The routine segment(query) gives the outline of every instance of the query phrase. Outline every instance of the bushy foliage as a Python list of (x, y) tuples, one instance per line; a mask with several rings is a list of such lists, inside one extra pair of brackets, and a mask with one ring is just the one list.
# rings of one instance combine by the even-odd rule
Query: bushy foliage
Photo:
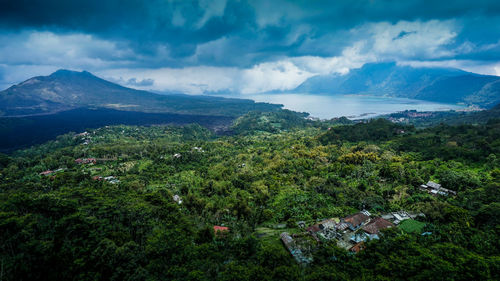
[[(2, 280), (420, 280), (438, 279), (457, 280), (495, 280), (499, 278), (500, 170), (498, 163), (500, 131), (497, 123), (478, 126), (453, 127), (445, 126), (423, 130), (403, 128), (381, 121), (331, 128), (323, 122), (313, 125), (303, 118), (293, 117), (291, 123), (272, 133), (259, 133), (260, 128), (245, 128), (253, 123), (240, 120), (240, 135), (217, 137), (202, 127), (143, 127), (113, 126), (90, 131), (90, 144), (83, 145), (80, 138), (68, 134), (46, 144), (5, 156), (0, 154), (0, 265)], [(380, 240), (369, 242), (363, 252), (353, 255), (331, 243), (325, 243), (315, 250), (313, 263), (307, 266), (298, 265), (280, 242), (278, 224), (293, 233), (301, 232), (295, 222), (303, 220), (310, 225), (321, 219), (348, 215), (364, 208), (376, 214), (404, 209), (425, 214), (421, 221), (432, 235), (423, 236), (418, 233), (404, 233), (398, 227), (386, 231)], [(459, 193), (454, 197), (435, 197), (417, 188), (428, 180), (434, 180)], [(75, 158), (96, 157), (97, 164), (75, 164)], [(229, 226), (229, 232), (222, 235), (213, 233), (213, 225)], [(120, 182), (115, 184), (95, 177), (115, 176)], [(256, 114), (245, 117), (255, 119), (273, 116)], [(47, 176), (38, 174), (44, 171), (62, 169)], [(175, 194), (183, 200), (180, 205), (172, 199)]]

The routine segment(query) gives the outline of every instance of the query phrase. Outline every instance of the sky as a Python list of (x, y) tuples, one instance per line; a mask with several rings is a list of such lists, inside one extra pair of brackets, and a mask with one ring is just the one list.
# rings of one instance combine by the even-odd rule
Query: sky
[(250, 94), (293, 89), (312, 76), (328, 74), (344, 74), (367, 63), (390, 62), (417, 67), (453, 67), (481, 74), (500, 75), (500, 0), (451, 0), (447, 1), (425, 0), (329, 0), (300, 0), (296, 1), (270, 0), (78, 0), (0, 0), (0, 90), (37, 75), (48, 75), (57, 69), (86, 70), (106, 79), (138, 89), (195, 94), (225, 93), (232, 94)]

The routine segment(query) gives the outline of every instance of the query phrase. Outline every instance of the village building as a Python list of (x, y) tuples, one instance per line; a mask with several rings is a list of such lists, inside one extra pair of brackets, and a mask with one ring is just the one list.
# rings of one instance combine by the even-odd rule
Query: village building
[(415, 215), (411, 215), (407, 212), (402, 210), (400, 211), (382, 215), (381, 218), (382, 218), (386, 220), (391, 221), (396, 225), (405, 220), (410, 219), (413, 217), (417, 217)]
[(301, 228), (305, 228), (306, 226), (306, 222), (304, 221), (298, 221), (297, 224), (297, 226)]
[(106, 176), (108, 177), (104, 177), (103, 180), (108, 182), (112, 184), (117, 184), (121, 182), (114, 176)]
[(456, 195), (456, 192), (452, 190), (447, 189), (442, 187), (441, 184), (436, 183), (432, 181), (430, 181), (426, 183), (428, 184), (422, 184), (420, 187), (420, 189), (424, 190), (431, 194), (436, 196), (438, 195), (447, 196), (451, 194), (452, 195)]
[(39, 174), (40, 175), (46, 176), (50, 175), (54, 173), (54, 171), (50, 170), (46, 170), (48, 171), (44, 171)]
[(312, 262), (312, 257), (307, 256), (306, 252), (309, 252), (304, 247), (304, 245), (300, 245), (289, 233), (285, 232), (283, 232), (280, 236), (281, 240), (286, 248), (291, 254), (298, 263), (305, 264)]
[(89, 133), (85, 131), (85, 132), (80, 133), (75, 135), (74, 137), (85, 137), (89, 135)]
[(376, 217), (378, 218), (375, 218), (367, 224), (362, 228), (364, 232), (368, 235), (370, 239), (379, 239), (379, 236), (380, 230), (390, 228), (394, 226), (394, 224), (380, 217)]
[(356, 253), (358, 253), (363, 250), (365, 249), (365, 247), (364, 242), (360, 242), (356, 244), (349, 249), (349, 251)]
[(398, 225), (404, 221), (410, 219), (414, 219), (418, 217), (425, 217), (425, 214), (421, 213), (411, 213), (404, 210), (399, 211), (381, 215), (381, 218), (392, 222), (393, 224)]
[(346, 224), (351, 231), (355, 231), (358, 229), (370, 220), (370, 213), (367, 211), (362, 211), (362, 212), (351, 215), (348, 216), (342, 219), (341, 222)]
[[(351, 235), (349, 240), (350, 240), (351, 243), (355, 243), (356, 244), (361, 242), (365, 242), (372, 238), (369, 235), (362, 231), (358, 231)], [(378, 239), (378, 236), (377, 238), (374, 239)]]
[(320, 241), (320, 239), (330, 240), (336, 237), (336, 226), (340, 219), (336, 218), (331, 218), (333, 219), (327, 219), (320, 222), (307, 228), (307, 230), (315, 240)]
[(229, 232), (229, 228), (224, 226), (213, 226), (214, 234), (217, 236), (223, 235), (228, 232)]
[(183, 156), (179, 153), (175, 153), (173, 156), (174, 158), (178, 158), (177, 159), (182, 157)]
[(95, 164), (97, 163), (97, 159), (95, 158), (79, 158), (75, 160), (75, 163), (78, 164)]
[(176, 195), (173, 196), (173, 200), (178, 204), (182, 204), (182, 200), (180, 196), (176, 194)]
[(52, 170), (47, 170), (40, 173), (39, 174), (39, 175), (48, 176), (53, 174), (58, 173), (62, 171), (64, 171), (64, 169), (62, 168), (58, 168), (60, 169)]

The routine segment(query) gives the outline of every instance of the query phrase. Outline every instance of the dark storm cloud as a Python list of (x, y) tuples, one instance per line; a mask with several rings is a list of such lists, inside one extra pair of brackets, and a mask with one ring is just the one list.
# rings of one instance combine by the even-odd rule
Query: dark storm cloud
[[(311, 75), (330, 72), (344, 73), (367, 62), (382, 61), (394, 61), (406, 63), (445, 63), (459, 68), (463, 60), (480, 72), (496, 73), (500, 55), (500, 0), (461, 0), (447, 1), (425, 0), (300, 0), (294, 1), (272, 0), (9, 0), (0, 0), (0, 68), (4, 74), (0, 79), (0, 85), (17, 82), (32, 74), (44, 74), (58, 68), (67, 68), (105, 73), (125, 85), (141, 87), (176, 84), (179, 79), (191, 75), (197, 80), (212, 76), (216, 82), (237, 89), (240, 82), (248, 80), (249, 85), (263, 83), (257, 89), (277, 87), (286, 88)], [(157, 69), (175, 75), (165, 68), (178, 69), (182, 74), (174, 81), (162, 82), (158, 75), (152, 80), (137, 72)], [(278, 66), (287, 66), (290, 75), (281, 75)], [(187, 78), (183, 83), (191, 90), (194, 84)], [(227, 80), (208, 74), (224, 74)], [(127, 72), (128, 77), (121, 79), (121, 72)], [(221, 89), (212, 85), (199, 88)], [(283, 83), (264, 79), (288, 80)], [(484, 71), (480, 65), (487, 65), (488, 69)]]
[[(345, 30), (367, 22), (461, 18), (469, 19), (470, 28), (477, 32), (478, 28), (489, 36), (480, 37), (473, 32), (463, 35), (464, 39), (471, 37), (481, 41), (488, 41), (492, 34), (500, 35), (497, 26), (480, 26), (482, 17), (497, 17), (500, 13), (500, 2), (480, 0), (474, 1), (381, 1), (365, 0), (343, 1), (227, 1), (107, 0), (66, 1), (54, 0), (2, 0), (0, 7), (0, 26), (6, 29), (30, 29), (54, 30), (58, 32), (79, 32), (92, 34), (105, 38), (126, 41), (138, 52), (146, 55), (155, 53), (159, 45), (167, 47), (170, 57), (180, 59), (194, 55), (198, 45), (220, 39), (229, 38), (222, 47), (227, 51), (224, 57), (200, 56), (196, 63), (219, 65), (248, 65), (271, 57), (309, 55), (329, 56), (337, 54), (351, 42), (339, 40), (332, 40), (331, 35), (339, 34)], [(223, 7), (221, 13), (204, 18), (216, 4)], [(234, 56), (247, 58), (239, 62), (230, 56)]]

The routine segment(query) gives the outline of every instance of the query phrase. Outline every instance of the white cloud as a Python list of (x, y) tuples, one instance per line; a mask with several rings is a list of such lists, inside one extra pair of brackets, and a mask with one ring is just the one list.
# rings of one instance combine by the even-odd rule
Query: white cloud
[(314, 74), (302, 70), (292, 63), (285, 61), (260, 64), (248, 69), (241, 69), (229, 67), (208, 67), (204, 66), (180, 68), (142, 69), (115, 69), (98, 72), (102, 77), (123, 83), (131, 79), (142, 80), (154, 80), (153, 85), (140, 87), (133, 85), (129, 85), (139, 89), (150, 90), (165, 91), (165, 90), (182, 92), (188, 94), (200, 94), (208, 92), (227, 91), (246, 94), (263, 92), (275, 90), (284, 90), (293, 89), (308, 78)]
[[(89, 70), (101, 76), (126, 85), (146, 90), (175, 91), (191, 94), (224, 91), (247, 94), (277, 91), (292, 90), (311, 76), (334, 73), (344, 74), (369, 62), (386, 61), (396, 61), (401, 64), (417, 67), (454, 67), (477, 73), (500, 75), (500, 65), (496, 62), (482, 62), (470, 60), (457, 60), (451, 59), (457, 54), (474, 52), (478, 47), (471, 43), (465, 42), (453, 48), (458, 29), (454, 21), (431, 20), (410, 22), (404, 21), (393, 23), (384, 22), (365, 24), (349, 31), (345, 41), (353, 43), (347, 47), (337, 56), (328, 57), (310, 56), (286, 57), (278, 60), (260, 63), (247, 68), (208, 66), (195, 66), (180, 68), (163, 67), (159, 68), (133, 68), (139, 63), (146, 65), (151, 61), (160, 65), (171, 60), (168, 48), (160, 45), (152, 54), (140, 56), (125, 44), (118, 42), (97, 38), (86, 34), (57, 34), (50, 32), (26, 31), (16, 34), (0, 34), (0, 86), (19, 82), (36, 75), (46, 75), (59, 68), (67, 68), (77, 70)], [(224, 37), (197, 46), (196, 54), (184, 61), (194, 66), (205, 58), (213, 58), (213, 61), (224, 61), (229, 51), (234, 51), (234, 37)], [(202, 25), (211, 18), (223, 15), (226, 2), (219, 2), (219, 6), (210, 6), (211, 1), (205, 1), (200, 4), (209, 7), (198, 23)], [(285, 41), (290, 44), (309, 31), (309, 27), (302, 26), (289, 34)], [(240, 56), (229, 56), (239, 62), (251, 62), (255, 53), (245, 52)], [(182, 14), (178, 14), (177, 24), (184, 24)], [(483, 48), (497, 48), (500, 43), (480, 47)], [(148, 81), (148, 83), (136, 83), (138, 81)], [(278, 12), (275, 20), (279, 22)]]
[(264, 63), (257, 65), (249, 69), (243, 70), (241, 76), (241, 82), (242, 84), (241, 93), (246, 94), (258, 93), (276, 90), (281, 90), (281, 91), (293, 89), (299, 85), (314, 74), (299, 68), (299, 67), (290, 61), (283, 60), (283, 61)]
[(368, 62), (372, 62), (376, 60), (376, 56), (371, 53), (362, 53), (361, 50), (365, 42), (358, 42), (350, 47), (344, 49), (341, 56), (329, 57), (305, 56), (293, 58), (291, 60), (304, 70), (316, 74), (322, 74), (320, 75), (335, 73), (344, 74), (348, 73), (350, 69), (357, 68)]
[(130, 79), (143, 80), (154, 79), (154, 83), (150, 86), (139, 87), (135, 86), (133, 87), (146, 90), (169, 91), (177, 91), (189, 94), (201, 94), (205, 92), (213, 92), (226, 90), (230, 90), (234, 91), (234, 81), (238, 79), (239, 70), (235, 68), (213, 67), (200, 66), (198, 67), (174, 68), (144, 69), (112, 69), (96, 72), (102, 77), (115, 81), (129, 81)]
[(384, 22), (367, 24), (354, 29), (350, 32), (363, 34), (366, 39), (365, 52), (371, 52), (380, 59), (400, 59), (405, 58), (432, 59), (450, 56), (454, 54), (447, 46), (453, 42), (457, 35), (455, 22), (451, 20), (444, 21), (434, 20), (424, 22), (420, 21), (409, 22), (407, 21), (400, 21), (394, 24)]
[(451, 68), (455, 68), (474, 73), (482, 74), (487, 75), (495, 75), (500, 76), (500, 64), (497, 62), (488, 62), (469, 60), (456, 60), (452, 59), (452, 60), (423, 61), (401, 61), (397, 63), (400, 65), (408, 65), (412, 67), (434, 67)]
[(123, 46), (118, 46), (116, 42), (99, 39), (87, 34), (65, 34), (61, 35), (50, 32), (27, 31), (17, 34), (4, 34), (0, 36), (0, 62), (5, 64), (16, 65), (23, 64), (52, 65), (61, 68), (80, 68), (92, 69), (106, 67), (119, 63), (123, 64), (127, 62), (127, 58), (133, 56), (133, 51)]

